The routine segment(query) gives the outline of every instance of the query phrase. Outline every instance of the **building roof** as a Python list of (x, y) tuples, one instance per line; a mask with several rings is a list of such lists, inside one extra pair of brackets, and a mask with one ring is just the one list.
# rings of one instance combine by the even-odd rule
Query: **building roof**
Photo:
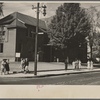
[[(33, 17), (19, 13), (20, 12), (15, 12), (1, 19), (0, 20), (0, 25), (7, 25), (7, 27), (21, 27), (26, 28), (26, 25), (36, 26), (37, 24), (37, 19)], [(46, 25), (44, 21), (40, 20), (39, 21), (39, 27), (43, 29), (46, 29)]]

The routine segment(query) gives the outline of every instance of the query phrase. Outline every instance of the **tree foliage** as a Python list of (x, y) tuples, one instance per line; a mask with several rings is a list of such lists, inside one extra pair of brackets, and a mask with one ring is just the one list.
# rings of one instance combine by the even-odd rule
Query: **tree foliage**
[(92, 51), (93, 58), (100, 57), (100, 11), (99, 11), (94, 7), (91, 6), (87, 11), (87, 13), (89, 17), (89, 19), (91, 23), (92, 27), (91, 26), (91, 31), (88, 37), (89, 37), (90, 45), (91, 45), (93, 50)]
[(53, 44), (53, 45), (61, 48), (68, 47), (76, 45), (79, 46), (79, 45), (84, 43), (85, 41), (85, 37), (90, 33), (91, 29), (91, 24), (86, 12), (85, 9), (81, 8), (79, 3), (65, 3), (59, 7), (58, 8), (56, 11), (56, 14), (51, 21), (50, 25), (49, 26), (50, 35), (51, 39), (50, 43)]

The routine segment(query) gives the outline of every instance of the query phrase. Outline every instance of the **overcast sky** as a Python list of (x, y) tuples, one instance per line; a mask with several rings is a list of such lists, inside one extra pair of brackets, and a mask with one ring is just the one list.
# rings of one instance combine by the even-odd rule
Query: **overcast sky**
[[(36, 17), (36, 10), (32, 10), (32, 5), (36, 6), (36, 3), (31, 3), (33, 2), (27, 3), (22, 3), (24, 2), (20, 3), (16, 2), (18, 3), (6, 3), (5, 1), (3, 9), (4, 15), (4, 16), (8, 16), (7, 15), (12, 13), (15, 12), (19, 12), (24, 14), (29, 15), (33, 17)], [(49, 17), (54, 15), (57, 8), (57, 7), (61, 5), (63, 3), (40, 3), (40, 7), (41, 6), (45, 4), (47, 7), (46, 12), (47, 10), (47, 13), (45, 17), (43, 15), (41, 11), (40, 13), (40, 18), (42, 18)], [(91, 6), (96, 6), (100, 5), (100, 3), (81, 3), (81, 6), (85, 8), (89, 8)], [(96, 8), (98, 8), (99, 11), (100, 7), (100, 6)]]

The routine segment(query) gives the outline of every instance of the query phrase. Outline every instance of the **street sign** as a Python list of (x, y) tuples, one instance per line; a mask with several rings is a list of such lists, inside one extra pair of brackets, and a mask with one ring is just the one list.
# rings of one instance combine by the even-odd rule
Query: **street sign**
[(38, 34), (45, 34), (43, 32), (39, 32)]

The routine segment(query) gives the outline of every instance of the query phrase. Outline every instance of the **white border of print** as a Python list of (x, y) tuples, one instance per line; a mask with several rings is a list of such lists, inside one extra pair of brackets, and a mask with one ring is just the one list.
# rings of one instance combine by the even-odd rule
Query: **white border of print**
[[(65, 98), (70, 99), (68, 98), (73, 99), (71, 98), (78, 99), (85, 99), (83, 98), (89, 99), (93, 98), (93, 99), (95, 98), (96, 99), (100, 98), (100, 86), (90, 85), (45, 85), (40, 87), (40, 89), (37, 88), (37, 85), (25, 85), (21, 84), (23, 85), (0, 85), (0, 98), (18, 98), (16, 99), (21, 98), (56, 98), (54, 99), (59, 98), (63, 98), (63, 99)], [(88, 2), (86, 1), (59, 1), (59, 3), (65, 2), (70, 3), (74, 2), (75, 4), (75, 2), (80, 3), (78, 2), (85, 3), (100, 3), (99, 1), (91, 1), (93, 2), (89, 1)], [(21, 2), (27, 3), (29, 2), (31, 3), (36, 2), (40, 2), (38, 1), (0, 1), (0, 2), (4, 2), (8, 3), (10, 2), (14, 3)], [(48, 3), (46, 2), (53, 3), (57, 3), (57, 1), (39, 1), (41, 2)]]

